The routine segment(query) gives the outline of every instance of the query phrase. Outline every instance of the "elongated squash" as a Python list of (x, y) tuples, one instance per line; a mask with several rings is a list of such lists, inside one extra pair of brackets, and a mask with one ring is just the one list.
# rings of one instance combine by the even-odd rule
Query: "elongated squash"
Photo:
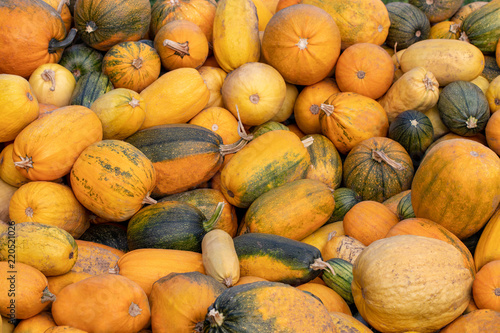
[(107, 273), (110, 269), (115, 267), (120, 257), (124, 255), (124, 252), (109, 246), (90, 241), (86, 241), (78, 239), (77, 238), (76, 243), (78, 247), (78, 257), (76, 262), (71, 271), (77, 273), (84, 273), (92, 275), (98, 275)]
[[(255, 5), (251, 0), (222, 0), (218, 2), (213, 25), (213, 51), (218, 64), (227, 72), (229, 72), (248, 62), (258, 62), (260, 57), (259, 22)], [(235, 52), (236, 48), (239, 51)]]
[(233, 239), (226, 231), (219, 229), (210, 230), (203, 238), (202, 245), (202, 258), (204, 267), (207, 274), (228, 287), (232, 286), (238, 282), (240, 275), (240, 269), (239, 260), (234, 245)]
[(315, 179), (323, 182), (333, 190), (338, 188), (340, 186), (342, 179), (342, 160), (334, 144), (326, 136), (319, 134), (312, 134), (304, 137), (303, 139), (310, 137), (314, 139), (313, 143), (307, 147), (311, 162), (306, 174), (306, 179)]
[(487, 223), (484, 229), (481, 234), (474, 253), (474, 260), (477, 272), (488, 262), (496, 260), (500, 260), (500, 248), (498, 244), (500, 240), (500, 210), (497, 210)]
[(416, 67), (423, 67), (433, 73), (440, 86), (445, 86), (451, 82), (460, 80), (467, 81), (473, 80), (482, 73), (485, 65), (485, 61), (484, 56), (479, 48), (469, 43), (460, 40), (444, 39), (427, 39), (413, 44), (406, 49), (400, 60), (401, 69), (405, 73)]
[(233, 156), (221, 172), (221, 190), (228, 201), (236, 207), (247, 208), (257, 197), (271, 189), (297, 179), (303, 178), (310, 161), (310, 157), (304, 144), (294, 132), (282, 130), (268, 132), (253, 140)]
[(308, 244), (277, 235), (257, 233), (248, 233), (234, 238), (234, 244), (240, 263), (240, 272), (241, 276), (254, 276), (261, 277), (269, 281), (280, 282), (296, 286), (310, 281), (318, 276), (320, 272), (309, 267), (318, 259), (321, 259), (321, 253), (317, 248)]

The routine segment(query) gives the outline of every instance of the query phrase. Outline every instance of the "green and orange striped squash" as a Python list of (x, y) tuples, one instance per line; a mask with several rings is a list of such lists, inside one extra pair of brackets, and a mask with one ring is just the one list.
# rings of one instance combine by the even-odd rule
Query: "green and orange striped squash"
[(410, 192), (405, 195), (399, 202), (397, 206), (397, 215), (400, 220), (411, 218), (415, 218), (415, 216), (413, 208), (411, 202), (411, 189)]
[(81, 39), (88, 45), (95, 49), (102, 51), (107, 51), (113, 46), (119, 43), (129, 41), (138, 41), (147, 33), (151, 17), (151, 6), (149, 0), (137, 0), (132, 2), (124, 0), (104, 0), (97, 2), (86, 0), (80, 0), (75, 3), (74, 10), (74, 21), (76, 29), (80, 32)]
[(160, 76), (161, 66), (160, 58), (158, 52), (152, 47), (142, 42), (136, 41), (130, 41), (117, 44), (110, 48), (106, 53), (102, 61), (102, 72), (107, 75), (115, 88), (125, 88), (133, 90), (139, 93), (152, 83)]
[(412, 204), (416, 217), (429, 219), (444, 226), (459, 238), (464, 239), (472, 235), (482, 228), (493, 214), (500, 202), (500, 158), (492, 150), (481, 144), (471, 140), (463, 139), (452, 139), (441, 142), (428, 151), (416, 172), (412, 184)]
[(119, 140), (104, 140), (91, 145), (85, 149), (74, 163), (70, 176), (71, 186), (77, 199), (88, 209), (98, 216), (111, 221), (125, 221), (138, 212), (145, 203), (156, 203), (149, 196), (154, 188), (156, 180), (156, 174), (153, 164), (141, 151), (130, 144)]
[(97, 72), (93, 71), (83, 75), (78, 80), (74, 90), (73, 91), (70, 102), (71, 105), (80, 105), (85, 107), (90, 108), (93, 102), (101, 96), (115, 88), (107, 75), (101, 72)]
[(393, 48), (396, 46), (397, 50), (401, 50), (405, 49), (414, 43), (429, 37), (431, 27), (429, 20), (422, 11), (411, 3), (399, 2), (392, 2), (385, 5), (388, 11), (391, 24), (389, 28), (386, 44)]
[(365, 200), (370, 200), (382, 202), (396, 194), (409, 189), (413, 178), (414, 170), (412, 162), (410, 157), (404, 148), (400, 144), (393, 140), (385, 137), (375, 137), (363, 141), (354, 147), (347, 156), (344, 162), (343, 176), (344, 184), (355, 191)]
[(449, 0), (410, 0), (409, 3), (415, 6), (424, 13), (429, 20), (431, 24), (434, 24), (451, 18), (463, 4), (463, 0), (461, 1)]
[(305, 178), (318, 180), (326, 184), (329, 188), (333, 190), (339, 187), (342, 181), (342, 161), (340, 155), (332, 142), (326, 136), (319, 134), (314, 134), (303, 137), (302, 139), (312, 138), (314, 140), (312, 144), (307, 147), (311, 162), (306, 174)]
[(272, 189), (262, 194), (250, 205), (246, 211), (245, 218), (246, 232), (253, 233), (260, 233), (273, 234), (296, 240), (301, 240), (306, 237), (325, 224), (332, 213), (335, 206), (334, 196), (331, 188), (319, 180), (309, 179), (300, 179), (282, 185)]
[(103, 56), (99, 51), (92, 48), (83, 43), (75, 44), (65, 49), (60, 59), (59, 64), (71, 71), (77, 81), (78, 81), (80, 77), (88, 73), (93, 71), (100, 72), (102, 68), (102, 64)]
[(346, 187), (342, 187), (336, 189), (333, 193), (335, 202), (335, 206), (334, 210), (327, 223), (331, 223), (335, 222), (342, 221), (345, 215), (354, 205), (358, 203), (362, 200), (361, 196), (357, 194), (354, 190)]
[(462, 25), (463, 37), (461, 37), (477, 47), (485, 54), (494, 54), (496, 50), (496, 46), (500, 35), (500, 1), (492, 1), (471, 12), (463, 21)]
[(310, 157), (304, 144), (296, 134), (290, 131), (280, 130), (274, 130), (266, 133), (251, 141), (231, 158), (228, 163), (221, 171), (221, 191), (229, 202), (236, 207), (247, 208), (258, 197), (271, 189), (292, 181), (303, 178), (310, 163)]

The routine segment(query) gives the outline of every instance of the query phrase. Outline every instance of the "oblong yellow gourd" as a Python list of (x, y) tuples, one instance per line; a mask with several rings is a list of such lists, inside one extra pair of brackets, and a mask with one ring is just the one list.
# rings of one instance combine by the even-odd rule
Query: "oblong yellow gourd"
[(442, 39), (429, 39), (417, 42), (408, 47), (401, 57), (400, 61), (400, 65), (403, 72), (407, 72), (416, 67), (425, 67), (428, 71), (432, 72), (441, 86), (445, 86), (449, 83), (457, 80), (470, 81), (474, 79), (482, 73), (485, 63), (484, 55), (477, 47), (469, 43), (460, 40)]
[(487, 223), (480, 237), (474, 252), (474, 260), (476, 267), (477, 272), (488, 262), (496, 260), (500, 260), (500, 246), (498, 246), (498, 240), (500, 240), (500, 210), (497, 210)]
[(314, 246), (321, 251), (328, 241), (334, 236), (341, 236), (345, 234), (343, 227), (343, 221), (337, 221), (339, 222), (330, 223), (323, 226), (318, 229), (310, 235), (301, 240), (301, 242)]
[(436, 104), (439, 98), (439, 84), (433, 73), (424, 67), (415, 67), (403, 74), (378, 101), (386, 111), (390, 123), (401, 113), (407, 110), (415, 110), (425, 112)]
[(219, 65), (227, 72), (231, 71), (248, 62), (259, 62), (260, 54), (259, 25), (256, 7), (251, 0), (222, 0), (218, 2), (213, 27), (213, 49), (214, 55)]
[(204, 237), (202, 243), (202, 259), (206, 274), (211, 276), (228, 287), (232, 286), (238, 282), (240, 275), (240, 266), (238, 257), (234, 245), (232, 237), (225, 231), (221, 229), (215, 229), (208, 232)]

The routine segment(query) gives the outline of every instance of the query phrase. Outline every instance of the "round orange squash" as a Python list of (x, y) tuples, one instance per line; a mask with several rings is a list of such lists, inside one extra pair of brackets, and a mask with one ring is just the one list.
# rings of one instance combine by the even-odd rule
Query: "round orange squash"
[(485, 332), (492, 333), (497, 333), (500, 326), (500, 312), (495, 311), (488, 309), (480, 309), (466, 314), (459, 317), (447, 326), (440, 330), (440, 333), (481, 333)]
[(21, 321), (16, 327), (14, 331), (16, 333), (29, 333), (46, 332), (46, 330), (56, 325), (53, 319), (52, 315), (50, 311), (43, 311), (38, 314), (32, 317), (25, 319), (21, 320)]
[(300, 85), (310, 85), (318, 82), (325, 78), (332, 70), (340, 54), (340, 33), (336, 23), (326, 11), (316, 6), (300, 4), (282, 9), (273, 16), (266, 27), (262, 41), (262, 51), (266, 62), (278, 70), (287, 82)]
[(477, 273), (472, 286), (473, 296), (475, 303), (479, 309), (489, 309), (500, 312), (500, 260), (494, 260), (483, 266)]
[(46, 330), (44, 333), (88, 333), (88, 332), (69, 326), (53, 326)]
[(464, 239), (472, 235), (482, 228), (493, 214), (500, 202), (500, 158), (490, 149), (481, 144), (471, 140), (461, 139), (454, 139), (441, 142), (428, 151), (416, 172), (413, 179), (411, 200), (416, 217), (426, 218), (442, 225), (456, 235), (459, 239)]
[(52, 306), (52, 312), (54, 320), (59, 326), (71, 326), (88, 332), (129, 333), (134, 333), (145, 327), (150, 319), (150, 309), (147, 296), (139, 285), (125, 277), (113, 274), (102, 274), (79, 281), (69, 285), (61, 290)]
[(209, 46), (207, 39), (205, 35), (198, 25), (188, 20), (174, 20), (163, 26), (156, 34), (154, 42), (155, 49), (157, 50), (164, 68), (170, 70), (183, 67), (198, 68), (202, 66), (208, 56)]
[(294, 105), (294, 118), (297, 125), (304, 134), (321, 134), (321, 127), (319, 119), (321, 111), (320, 107), (329, 97), (336, 93), (341, 92), (334, 79), (327, 77), (317, 83), (304, 87), (298, 95)]
[(240, 138), (238, 131), (238, 121), (231, 112), (224, 108), (220, 107), (210, 107), (203, 110), (190, 120), (189, 123), (207, 128), (220, 135), (224, 144), (231, 144), (237, 142)]
[(69, 7), (70, 2), (67, 0), (42, 0), (45, 2), (55, 9), (59, 14), (64, 23), (67, 33), (71, 28), (73, 19)]
[(369, 43), (357, 43), (346, 48), (339, 58), (335, 67), (335, 79), (341, 91), (346, 92), (354, 92), (375, 99), (381, 97), (389, 88), (392, 85), (394, 76), (394, 66), (391, 56), (381, 47), (375, 44)]
[(84, 272), (78, 272), (71, 270), (64, 274), (60, 275), (47, 277), (49, 290), (57, 297), (58, 293), (64, 288), (69, 285), (87, 278), (93, 276), (92, 274)]

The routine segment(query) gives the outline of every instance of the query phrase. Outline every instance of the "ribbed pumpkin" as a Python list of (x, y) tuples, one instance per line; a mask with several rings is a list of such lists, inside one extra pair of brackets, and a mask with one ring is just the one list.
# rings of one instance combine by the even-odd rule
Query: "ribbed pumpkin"
[(80, 106), (67, 106), (58, 109), (47, 115), (34, 121), (20, 132), (14, 142), (13, 157), (14, 163), (20, 172), (26, 177), (32, 180), (54, 180), (67, 174), (82, 151), (90, 145), (102, 139), (102, 124), (96, 114), (86, 107)]
[(67, 36), (64, 23), (55, 9), (43, 1), (19, 0), (6, 0), (0, 6), (0, 29), (3, 33), (0, 37), (0, 44), (2, 48), (0, 52), (0, 58), (4, 59), (0, 65), (0, 73), (18, 75), (25, 78), (29, 78), (33, 71), (41, 65), (47, 63), (57, 63), (65, 47), (70, 45), (76, 34), (76, 30), (71, 30)]
[(498, 40), (500, 36), (500, 3), (497, 1), (493, 1), (473, 11), (463, 20), (462, 27), (463, 34), (460, 38), (469, 42), (477, 47), (486, 54), (490, 54), (495, 53)]
[(258, 62), (251, 62), (242, 65), (228, 74), (224, 81), (221, 91), (223, 102), (227, 109), (232, 112), (235, 117), (239, 117), (244, 125), (256, 126), (265, 123), (275, 116), (283, 104), (286, 94), (286, 86), (285, 81), (282, 76), (276, 69), (269, 65)]
[(78, 273), (85, 273), (93, 275), (107, 274), (111, 268), (115, 267), (117, 262), (124, 253), (124, 252), (109, 246), (90, 241), (86, 241), (77, 239), (76, 242), (78, 246), (78, 258), (71, 271)]
[[(0, 290), (4, 291), (0, 296), (0, 313), (3, 317), (17, 319), (26, 319), (35, 316), (50, 304), (54, 299), (53, 295), (47, 287), (47, 278), (38, 270), (29, 265), (18, 262), (15, 263), (15, 272), (14, 276), (8, 260), (0, 261), (0, 273), (4, 278), (0, 279)], [(12, 283), (15, 287), (15, 299), (10, 291)], [(14, 311), (10, 310), (14, 307)]]
[(461, 26), (463, 22), (463, 21), (469, 14), (483, 6), (489, 2), (487, 1), (475, 1), (464, 5), (460, 7), (450, 19), (450, 21), (456, 22), (457, 23)]
[(45, 2), (55, 9), (60, 16), (64, 23), (67, 33), (71, 28), (73, 19), (68, 5), (69, 5), (69, 1), (64, 0), (42, 0)]
[(389, 28), (386, 43), (389, 46), (393, 48), (396, 46), (397, 50), (402, 50), (417, 42), (428, 38), (430, 31), (430, 24), (428, 19), (423, 12), (413, 5), (409, 3), (399, 2), (391, 2), (386, 5), (391, 24)]
[(50, 104), (60, 107), (69, 105), (73, 91), (76, 85), (76, 80), (70, 71), (61, 65), (49, 63), (50, 64), (44, 64), (38, 67), (30, 76), (29, 82), (36, 97), (39, 103)]
[[(333, 332), (333, 323), (329, 317), (328, 310), (321, 302), (313, 296), (296, 288), (279, 283), (261, 281), (230, 288), (224, 291), (208, 309), (202, 331), (211, 333), (234, 330), (244, 333), (283, 332), (292, 331)], [(279, 308), (276, 304), (280, 304)], [(301, 311), (297, 311), (300, 307)]]
[(433, 24), (450, 19), (462, 5), (464, 1), (444, 0), (410, 0), (409, 2), (413, 5), (420, 9), (426, 16), (429, 20)]
[(410, 188), (408, 190), (400, 192), (399, 193), (394, 195), (382, 202), (385, 206), (391, 210), (394, 214), (397, 214), (397, 208), (399, 204), (399, 203), (407, 194), (411, 192)]
[(326, 11), (316, 6), (300, 4), (288, 7), (276, 13), (269, 22), (264, 33), (262, 41), (262, 51), (266, 62), (278, 70), (287, 82), (300, 85), (311, 85), (324, 79), (332, 70), (340, 54), (341, 35), (336, 23)]
[(230, 111), (221, 107), (214, 106), (206, 108), (199, 113), (188, 122), (191, 124), (201, 126), (206, 128), (220, 135), (224, 144), (231, 144), (237, 142), (241, 138), (238, 132), (238, 121)]
[(202, 326), (208, 308), (215, 300), (226, 288), (220, 283), (211, 277), (198, 272), (189, 272), (187, 273), (171, 273), (157, 280), (153, 285), (151, 293), (149, 297), (151, 306), (151, 327), (154, 332), (163, 333), (183, 333), (199, 331)]
[(327, 223), (331, 223), (339, 221), (342, 221), (346, 213), (357, 203), (362, 201), (362, 198), (354, 190), (344, 187), (340, 187), (342, 188), (337, 188), (334, 192), (335, 208)]
[(396, 209), (397, 215), (400, 220), (412, 218), (415, 218), (415, 216), (413, 208), (411, 202), (411, 191), (408, 193), (400, 200)]
[(345, 234), (358, 240), (362, 243), (367, 246), (377, 240), (385, 237), (385, 236), (390, 229), (399, 222), (399, 218), (385, 206), (379, 202), (368, 200), (360, 202), (352, 207), (344, 216), (343, 223)]
[(145, 35), (148, 30), (151, 17), (151, 3), (147, 0), (138, 0), (133, 2), (125, 1), (105, 0), (97, 2), (90, 0), (80, 0), (75, 3), (74, 10), (74, 20), (76, 29), (80, 32), (80, 36), (85, 43), (93, 48), (103, 51), (107, 51), (113, 46), (119, 43), (129, 41), (138, 41)]
[(209, 100), (204, 108), (215, 107), (224, 107), (224, 104), (222, 100), (222, 95), (221, 90), (222, 86), (227, 74), (222, 68), (216, 67), (207, 66), (205, 61), (203, 66), (198, 69), (198, 70), (202, 77), (209, 90), (210, 94)]
[(321, 127), (319, 119), (321, 111), (320, 106), (325, 101), (332, 95), (341, 91), (340, 90), (335, 81), (331, 78), (325, 78), (319, 82), (305, 87), (301, 90), (294, 104), (294, 118), (296, 123), (300, 130), (306, 134), (321, 134)]
[(149, 297), (154, 283), (159, 279), (173, 272), (180, 273), (192, 272), (196, 271), (205, 274), (201, 253), (169, 249), (138, 249), (129, 251), (118, 260), (116, 267), (112, 272), (122, 275), (132, 280), (141, 286)]
[(474, 260), (476, 267), (477, 272), (488, 262), (496, 260), (500, 260), (500, 248), (497, 246), (500, 233), (500, 211), (497, 210), (487, 223), (484, 229), (481, 233), (474, 252)]
[(300, 3), (313, 5), (323, 9), (330, 14), (337, 24), (340, 31), (340, 35), (342, 40), (342, 50), (353, 44), (367, 42), (382, 45), (386, 39), (390, 23), (388, 12), (383, 2), (378, 0), (344, 0), (336, 1), (314, 0), (301, 0)]
[(205, 107), (210, 97), (210, 93), (199, 72), (192, 68), (180, 68), (168, 72), (162, 75), (154, 82), (141, 92), (141, 96), (145, 99), (147, 109), (146, 118), (141, 128), (142, 129), (164, 124), (183, 123), (187, 122)]
[(458, 39), (460, 35), (461, 30), (460, 29), (460, 24), (453, 21), (442, 21), (435, 24), (430, 28), (429, 39)]
[(202, 66), (208, 56), (209, 50), (209, 45), (205, 35), (199, 26), (192, 22), (187, 20), (174, 20), (164, 25), (157, 33), (154, 40), (155, 49), (157, 50), (164, 68), (168, 70), (171, 70), (183, 67), (198, 68)]
[(500, 158), (493, 151), (481, 144), (471, 140), (461, 139), (454, 139), (441, 142), (429, 150), (416, 172), (412, 184), (412, 203), (416, 217), (427, 218), (442, 225), (461, 239), (467, 238), (482, 228), (493, 214), (500, 201)]
[(102, 67), (102, 63), (103, 55), (98, 51), (82, 43), (83, 44), (75, 44), (65, 49), (60, 59), (59, 64), (71, 71), (77, 81), (82, 76), (88, 73), (93, 71), (100, 72)]
[(479, 309), (489, 309), (500, 312), (500, 260), (496, 260), (488, 263), (481, 268), (476, 275), (473, 284), (473, 296), (475, 303)]
[(125, 88), (133, 90), (139, 93), (152, 83), (159, 77), (161, 69), (161, 62), (159, 54), (153, 47), (141, 42), (134, 42), (130, 41), (117, 44), (110, 48), (106, 53), (102, 62), (102, 72), (107, 75), (115, 88)]
[(7, 185), (13, 186), (17, 188), (27, 183), (31, 180), (23, 175), (16, 167), (13, 160), (13, 153), (12, 155), (14, 145), (11, 143), (4, 148), (0, 153), (0, 177)]
[[(66, 325), (81, 329), (88, 332), (131, 333), (136, 332), (148, 325), (150, 318), (150, 309), (147, 296), (140, 286), (126, 277), (113, 274), (102, 274), (79, 281), (69, 285), (59, 292), (56, 300), (52, 305), (52, 313), (55, 321), (59, 326)], [(110, 307), (114, 308), (112, 314), (108, 313)], [(82, 309), (85, 309), (85, 315), (82, 315)]]
[(86, 209), (76, 199), (72, 191), (68, 186), (52, 182), (34, 181), (26, 184), (20, 187), (13, 196), (10, 202), (9, 209), (9, 216), (13, 221), (22, 222), (33, 222), (56, 226), (66, 231), (75, 238), (79, 238), (89, 226), (89, 221)]
[[(213, 23), (213, 52), (216, 59), (221, 68), (228, 72), (234, 70), (244, 64), (250, 62), (258, 62), (260, 55), (260, 46), (257, 11), (254, 4), (251, 0), (237, 0), (230, 1), (226, 0), (222, 0), (217, 3), (217, 7)], [(234, 47), (238, 47), (238, 52), (234, 52)]]
[(391, 139), (383, 137), (375, 137), (363, 141), (354, 147), (347, 156), (344, 162), (343, 174), (344, 184), (358, 193), (365, 200), (372, 200), (381, 202), (400, 192), (409, 189), (412, 181), (414, 170), (411, 159), (405, 149), (398, 143)]
[(221, 190), (228, 201), (236, 207), (247, 208), (257, 197), (273, 188), (280, 186), (288, 182), (303, 178), (310, 162), (310, 158), (304, 143), (291, 131), (278, 130), (268, 132), (253, 140), (233, 156), (222, 170), (221, 175)]
[(464, 243), (448, 230), (445, 227), (430, 220), (422, 218), (408, 218), (399, 222), (388, 231), (385, 237), (391, 237), (399, 235), (415, 235), (439, 239), (453, 245), (462, 255), (465, 265), (470, 270), (472, 277), (477, 273), (474, 265), (474, 261), (471, 253)]
[(415, 331), (428, 333), (433, 332), (447, 324), (460, 315), (466, 308), (471, 297), (471, 289), (473, 278), (460, 253), (455, 247), (440, 240), (414, 235), (400, 235), (375, 241), (362, 251), (353, 267), (352, 292), (357, 309), (363, 318), (377, 330), (385, 332), (402, 332)]
[(214, 20), (217, 4), (214, 0), (181, 0), (173, 2), (169, 0), (157, 0), (150, 3), (152, 4), (151, 13), (150, 34), (153, 38), (161, 28), (163, 26), (169, 22), (182, 19), (190, 21), (198, 25), (204, 32), (209, 43), (212, 43), (213, 35), (213, 28)]
[(81, 105), (89, 108), (95, 100), (107, 92), (111, 91), (114, 88), (112, 84), (107, 75), (101, 72), (97, 72), (93, 71), (86, 74), (80, 77), (73, 91), (71, 98), (70, 105)]
[(497, 331), (500, 324), (500, 313), (489, 309), (480, 309), (463, 315), (459, 317), (451, 323), (440, 330), (440, 332), (445, 333), (451, 333), (466, 332), (470, 333), (493, 332)]
[(5, 74), (0, 74), (0, 114), (2, 114), (2, 123), (0, 126), (0, 142), (5, 142), (14, 140), (21, 130), (38, 117), (39, 107), (38, 102), (30, 85), (27, 80), (17, 75)]
[(70, 176), (71, 185), (77, 199), (88, 209), (98, 216), (113, 221), (123, 221), (128, 219), (138, 211), (144, 203), (155, 203), (149, 196), (156, 183), (156, 173), (152, 163), (141, 151), (130, 144), (119, 140), (104, 140), (91, 145), (85, 149), (74, 163)]
[(305, 178), (318, 180), (324, 183), (332, 190), (334, 190), (340, 186), (342, 179), (342, 160), (337, 150), (331, 141), (326, 136), (319, 134), (314, 134), (303, 137), (302, 139), (312, 138), (314, 140), (312, 144), (307, 147), (311, 162), (306, 174)]
[(328, 137), (333, 143), (340, 153), (346, 154), (355, 146), (362, 141), (369, 138), (386, 136), (389, 125), (387, 115), (380, 103), (368, 97), (356, 93), (348, 92), (331, 95), (321, 106), (320, 122), (322, 134)]
[(356, 43), (343, 51), (338, 60), (335, 67), (335, 79), (341, 91), (346, 92), (354, 92), (375, 99), (381, 97), (389, 88), (393, 84), (394, 70), (394, 66), (390, 55), (381, 47), (375, 44), (369, 43)]

